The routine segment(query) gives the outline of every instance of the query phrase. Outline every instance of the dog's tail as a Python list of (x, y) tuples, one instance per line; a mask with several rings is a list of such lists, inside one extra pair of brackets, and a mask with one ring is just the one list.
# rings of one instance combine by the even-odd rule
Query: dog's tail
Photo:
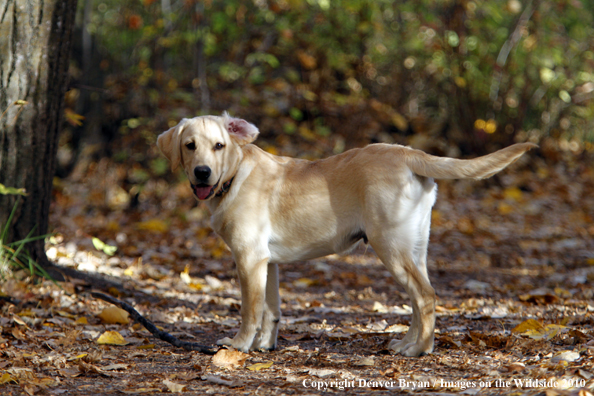
[(538, 146), (531, 143), (518, 143), (495, 152), (475, 159), (465, 160), (443, 157), (438, 157), (430, 155), (418, 150), (410, 150), (405, 155), (405, 161), (409, 168), (416, 174), (437, 179), (481, 179), (490, 177), (503, 169), (515, 161), (527, 151)]

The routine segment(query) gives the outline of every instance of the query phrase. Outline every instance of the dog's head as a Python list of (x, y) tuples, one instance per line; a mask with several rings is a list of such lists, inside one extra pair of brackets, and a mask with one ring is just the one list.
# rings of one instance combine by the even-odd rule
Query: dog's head
[(159, 135), (157, 144), (162, 153), (170, 160), (172, 172), (181, 164), (190, 182), (195, 196), (200, 200), (206, 200), (212, 197), (221, 189), (223, 184), (233, 177), (243, 156), (241, 147), (254, 141), (259, 133), (258, 128), (242, 119), (232, 118), (225, 111), (222, 116), (205, 116), (188, 119), (182, 119), (178, 125)]

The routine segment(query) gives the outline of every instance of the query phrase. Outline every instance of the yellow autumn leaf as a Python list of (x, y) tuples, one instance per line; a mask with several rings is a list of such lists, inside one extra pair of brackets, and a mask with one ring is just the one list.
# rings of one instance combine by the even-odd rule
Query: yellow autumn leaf
[(155, 344), (147, 344), (145, 345), (141, 345), (136, 347), (136, 349), (151, 349), (155, 348)]
[(68, 359), (68, 361), (71, 361), (81, 359), (89, 355), (87, 353), (83, 353), (81, 354), (80, 354), (74, 357)]
[(67, 107), (64, 111), (65, 118), (67, 122), (73, 126), (82, 126), (84, 122), (82, 122), (85, 118), (85, 117), (76, 113), (72, 110), (68, 108)]
[(111, 324), (123, 324), (125, 325), (130, 323), (129, 317), (129, 313), (120, 308), (113, 306), (111, 306), (104, 309), (98, 316), (104, 323)]
[(273, 363), (271, 360), (270, 362), (262, 363), (257, 363), (248, 367), (246, 368), (252, 371), (258, 371), (264, 369), (270, 368), (273, 364)]
[(504, 202), (500, 202), (498, 206), (498, 212), (502, 215), (506, 215), (512, 213), (514, 210), (512, 206)]
[(181, 280), (191, 288), (198, 291), (202, 289), (204, 287), (196, 280), (198, 279), (192, 278), (189, 274), (189, 265), (186, 265), (184, 271), (180, 273), (180, 276)]
[(9, 382), (13, 382), (18, 383), (18, 381), (8, 373), (3, 373), (3, 374), (0, 378), (0, 385), (5, 384)]
[(564, 326), (554, 325), (549, 325), (539, 330), (529, 330), (523, 334), (534, 340), (543, 340), (543, 339), (548, 341), (555, 337)]
[(153, 219), (141, 222), (140, 222), (135, 225), (138, 230), (144, 230), (153, 232), (158, 233), (164, 233), (168, 231), (169, 225), (165, 222), (159, 219)]
[(536, 340), (540, 340), (545, 338), (546, 337), (546, 333), (542, 330), (544, 329), (537, 330), (531, 329), (523, 333), (522, 334), (527, 336), (532, 339)]
[(74, 323), (76, 325), (88, 325), (88, 321), (86, 317), (78, 317)]
[(517, 201), (521, 201), (523, 196), (522, 192), (519, 188), (515, 187), (509, 187), (511, 188), (506, 188), (503, 192), (504, 197), (507, 199)]
[[(17, 314), (20, 317), (34, 317), (37, 315), (29, 309), (26, 309)], [(59, 310), (58, 313), (60, 312)]]
[(293, 284), (294, 286), (303, 288), (308, 287), (316, 283), (318, 281), (307, 278), (301, 278), (299, 279), (294, 281)]
[(278, 155), (278, 150), (273, 146), (269, 146), (264, 150), (273, 155)]
[(58, 310), (59, 311), (55, 311), (58, 315), (71, 319), (75, 319), (75, 315), (73, 315), (69, 313), (64, 311)]
[(563, 288), (559, 287), (555, 287), (554, 291), (557, 296), (564, 298), (570, 298), (572, 297), (572, 293), (569, 291)]
[(106, 331), (101, 335), (97, 341), (98, 344), (103, 345), (127, 345), (128, 343), (123, 337), (122, 335), (115, 331)]
[(442, 212), (438, 211), (440, 210), (433, 209), (431, 213), (431, 219), (432, 223), (436, 221), (441, 221), (443, 217)]
[(523, 334), (529, 331), (538, 331), (543, 329), (543, 325), (541, 323), (534, 319), (528, 319), (523, 322), (519, 324), (515, 327), (512, 330), (513, 333), (518, 333)]

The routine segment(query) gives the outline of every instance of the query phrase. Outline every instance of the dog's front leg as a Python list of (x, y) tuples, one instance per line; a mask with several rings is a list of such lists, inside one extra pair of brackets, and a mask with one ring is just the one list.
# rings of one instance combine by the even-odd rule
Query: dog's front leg
[(257, 334), (251, 349), (256, 350), (264, 349), (265, 350), (274, 350), (276, 347), (278, 329), (281, 315), (278, 274), (278, 264), (268, 263), (265, 304), (263, 312), (261, 329)]
[(268, 258), (260, 259), (255, 259), (251, 253), (250, 255), (246, 256), (235, 255), (242, 296), (242, 305), (241, 310), (242, 322), (239, 331), (233, 339), (227, 337), (217, 341), (217, 345), (225, 345), (232, 346), (237, 349), (244, 352), (248, 352), (254, 341), (255, 336), (261, 330), (264, 307), (265, 293), (267, 280)]

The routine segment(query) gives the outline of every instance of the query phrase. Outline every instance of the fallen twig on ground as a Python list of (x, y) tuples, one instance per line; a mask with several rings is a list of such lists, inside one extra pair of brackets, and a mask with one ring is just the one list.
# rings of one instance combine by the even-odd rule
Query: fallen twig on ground
[(119, 307), (129, 313), (132, 318), (143, 326), (152, 334), (159, 339), (171, 344), (174, 346), (190, 351), (197, 351), (204, 354), (213, 355), (218, 351), (218, 349), (196, 343), (183, 341), (164, 331), (159, 330), (154, 324), (140, 314), (130, 305), (111, 296), (98, 292), (91, 292), (91, 295), (96, 298), (103, 300)]

